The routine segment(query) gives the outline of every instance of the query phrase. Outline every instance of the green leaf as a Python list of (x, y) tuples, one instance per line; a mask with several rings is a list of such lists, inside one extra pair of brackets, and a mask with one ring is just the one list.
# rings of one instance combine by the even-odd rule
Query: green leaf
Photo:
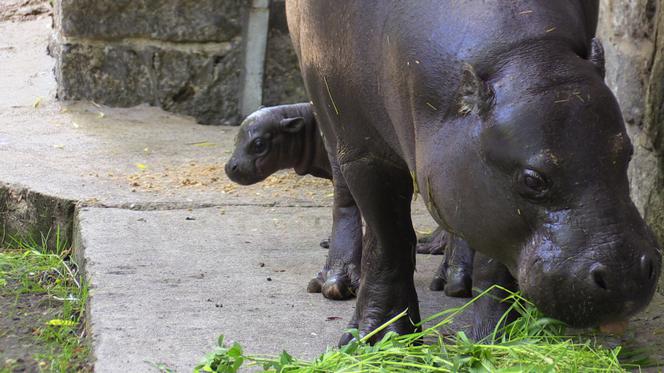
[(279, 358), (280, 363), (282, 366), (287, 365), (293, 363), (293, 357), (284, 350), (281, 354)]
[(54, 319), (47, 321), (47, 325), (56, 326), (73, 326), (77, 325), (77, 322), (68, 320)]

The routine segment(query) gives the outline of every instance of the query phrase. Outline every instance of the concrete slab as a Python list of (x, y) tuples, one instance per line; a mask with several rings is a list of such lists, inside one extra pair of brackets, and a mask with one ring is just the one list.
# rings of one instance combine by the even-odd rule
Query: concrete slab
[[(92, 286), (88, 319), (94, 343), (95, 368), (97, 372), (145, 371), (149, 366), (146, 362), (161, 363), (180, 372), (189, 372), (204, 354), (212, 350), (219, 334), (241, 343), (249, 352), (274, 354), (286, 350), (298, 357), (313, 358), (335, 344), (352, 313), (354, 301), (330, 301), (317, 294), (306, 294), (306, 284), (324, 262), (326, 253), (318, 245), (319, 239), (328, 233), (330, 218), (328, 208), (244, 207), (159, 211), (132, 211), (120, 209), (85, 208), (79, 212), (80, 249), (85, 258), (86, 270)], [(448, 306), (461, 304), (462, 300), (447, 298), (426, 288), (441, 257), (419, 256), (417, 280), (423, 315), (430, 315)]]

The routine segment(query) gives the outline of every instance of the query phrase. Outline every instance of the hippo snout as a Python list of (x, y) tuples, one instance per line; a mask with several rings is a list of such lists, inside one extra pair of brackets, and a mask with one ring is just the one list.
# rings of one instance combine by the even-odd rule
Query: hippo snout
[[(650, 284), (654, 285), (656, 279), (656, 275), (659, 271), (661, 260), (657, 255), (645, 254), (635, 261), (633, 267), (626, 271), (617, 271), (613, 270), (608, 266), (600, 263), (596, 263), (591, 266), (588, 280), (589, 286), (593, 286), (604, 291), (624, 291), (630, 293), (634, 291), (638, 292), (644, 290), (644, 285)], [(629, 285), (633, 285), (634, 289), (629, 289)]]
[(225, 171), (228, 176), (232, 178), (232, 174), (233, 175), (237, 172), (238, 168), (238, 163), (236, 159), (232, 158), (226, 163), (225, 167)]
[(235, 156), (228, 160), (225, 166), (225, 172), (230, 180), (241, 185), (250, 185), (262, 181), (265, 177), (261, 176), (251, 162), (242, 161)]
[(225, 168), (225, 172), (228, 177), (234, 182), (238, 183), (242, 185), (246, 185), (250, 184), (245, 176), (241, 171), (241, 168), (238, 160), (234, 156), (226, 163)]
[(589, 250), (577, 257), (551, 261), (540, 258), (532, 261), (522, 290), (545, 314), (563, 321), (575, 327), (589, 327), (624, 320), (646, 307), (654, 294), (661, 269), (661, 255), (658, 247), (649, 245), (637, 248), (628, 245), (612, 246), (594, 250)]

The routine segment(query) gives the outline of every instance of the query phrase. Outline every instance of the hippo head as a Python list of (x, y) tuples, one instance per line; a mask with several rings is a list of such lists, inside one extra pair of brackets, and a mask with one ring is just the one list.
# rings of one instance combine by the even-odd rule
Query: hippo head
[[(617, 102), (603, 80), (602, 71), (592, 61), (575, 56), (557, 59), (530, 70), (521, 66), (507, 67), (493, 78), (483, 81), (471, 70), (466, 74), (473, 82), (462, 89), (459, 124), (463, 124), (465, 133), (457, 138), (458, 147), (447, 157), (455, 163), (451, 170), (440, 173), (438, 189), (447, 191), (446, 195), (432, 196), (442, 223), (466, 239), (473, 248), (504, 263), (518, 282), (520, 290), (546, 314), (577, 327), (588, 327), (622, 321), (645, 307), (653, 296), (661, 268), (660, 248), (630, 198), (627, 168), (633, 151)], [(432, 180), (437, 177), (429, 170)], [(462, 181), (452, 183), (444, 179)]]
[(299, 145), (290, 135), (300, 132), (304, 126), (304, 117), (285, 118), (280, 111), (272, 108), (263, 108), (249, 115), (242, 123), (235, 141), (235, 149), (230, 159), (226, 164), (225, 169), (226, 174), (232, 181), (244, 185), (250, 185), (261, 181), (278, 170), (292, 167), (295, 162), (294, 157), (299, 153), (294, 149)]

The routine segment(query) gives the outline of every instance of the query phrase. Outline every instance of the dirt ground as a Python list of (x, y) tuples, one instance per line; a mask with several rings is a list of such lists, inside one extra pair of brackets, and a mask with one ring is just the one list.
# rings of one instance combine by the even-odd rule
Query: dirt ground
[(15, 283), (10, 283), (5, 287), (0, 289), (0, 372), (34, 372), (47, 365), (36, 358), (37, 354), (47, 354), (47, 345), (36, 338), (37, 327), (44, 324), (56, 315), (61, 303), (43, 294), (26, 294), (20, 295), (14, 294), (19, 285)]

